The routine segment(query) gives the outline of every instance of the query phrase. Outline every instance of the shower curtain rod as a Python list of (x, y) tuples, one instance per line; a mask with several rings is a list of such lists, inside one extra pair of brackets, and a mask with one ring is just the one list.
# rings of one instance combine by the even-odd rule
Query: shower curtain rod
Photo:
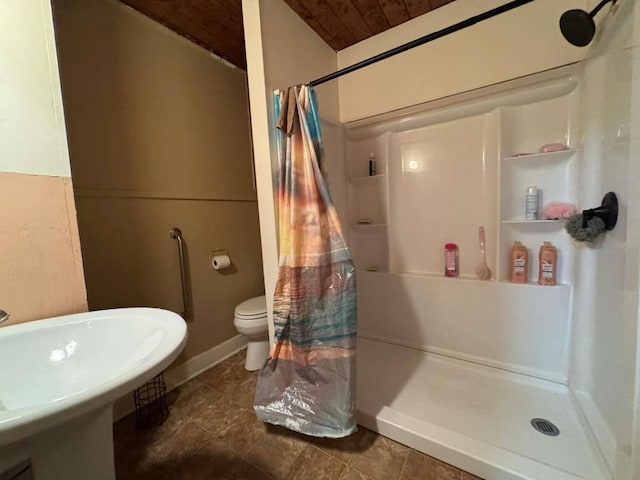
[(475, 24), (531, 2), (535, 0), (515, 0), (440, 30), (426, 35), (414, 40), (369, 58), (312, 81), (307, 84), (313, 87), (360, 69), (408, 50), (466, 28)]

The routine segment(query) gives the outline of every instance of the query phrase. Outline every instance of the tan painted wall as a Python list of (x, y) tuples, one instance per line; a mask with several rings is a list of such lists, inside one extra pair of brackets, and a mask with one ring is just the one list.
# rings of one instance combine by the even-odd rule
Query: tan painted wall
[[(238, 302), (263, 293), (263, 287), (257, 204), (253, 182), (245, 73), (221, 63), (206, 51), (114, 0), (54, 0), (55, 12), (70, 149), (90, 307), (94, 309), (123, 306), (146, 305), (181, 311), (182, 302), (176, 241), (169, 237), (170, 227), (181, 227), (187, 248), (194, 312), (189, 328), (189, 341), (178, 363), (210, 349), (237, 334), (233, 325), (233, 311)], [(215, 272), (210, 265), (212, 249), (227, 248), (235, 266), (224, 272)]]
[[(562, 38), (558, 24), (561, 13), (572, 8), (587, 8), (588, 0), (537, 0), (466, 29), (403, 53), (342, 77), (338, 80), (340, 93), (340, 117), (343, 122), (349, 122), (489, 85), (582, 60), (586, 50), (571, 45)], [(338, 67), (343, 68), (427, 34), (444, 28), (506, 3), (504, 0), (458, 0), (338, 52)]]
[(70, 171), (50, 5), (48, 0), (22, 0), (10, 2), (0, 2), (0, 123), (0, 191), (2, 195), (0, 206), (0, 308), (12, 315), (5, 325), (87, 310), (86, 297)]
[(71, 179), (63, 177), (0, 172), (0, 190), (3, 200), (0, 210), (0, 248), (2, 263), (0, 270), (0, 307), (10, 313), (10, 319), (4, 325), (86, 311), (87, 303)]

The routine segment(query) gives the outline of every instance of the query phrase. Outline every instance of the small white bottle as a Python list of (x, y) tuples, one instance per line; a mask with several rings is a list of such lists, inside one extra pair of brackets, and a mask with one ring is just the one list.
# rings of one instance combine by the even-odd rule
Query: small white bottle
[(525, 200), (525, 220), (537, 220), (538, 216), (538, 190), (536, 186), (531, 186), (527, 188)]

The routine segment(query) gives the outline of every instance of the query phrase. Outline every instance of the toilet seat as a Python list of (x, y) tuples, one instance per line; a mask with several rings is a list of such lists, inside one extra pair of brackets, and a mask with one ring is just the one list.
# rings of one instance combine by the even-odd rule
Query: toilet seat
[(235, 309), (235, 317), (248, 320), (265, 318), (267, 317), (266, 298), (263, 294), (263, 296), (255, 297), (247, 300), (239, 304)]
[(236, 318), (244, 320), (259, 320), (264, 318), (268, 318), (266, 313), (254, 315), (253, 316), (245, 315), (241, 315), (236, 313), (235, 318)]
[(265, 335), (268, 331), (268, 318), (266, 308), (266, 298), (265, 295), (249, 299), (241, 303), (235, 308), (234, 323), (239, 332), (246, 336), (252, 337)]

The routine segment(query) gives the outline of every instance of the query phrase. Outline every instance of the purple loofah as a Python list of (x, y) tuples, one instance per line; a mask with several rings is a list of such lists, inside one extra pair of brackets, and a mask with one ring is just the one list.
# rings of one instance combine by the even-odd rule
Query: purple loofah
[(576, 214), (578, 209), (572, 204), (568, 202), (549, 202), (543, 209), (542, 214), (542, 218), (548, 220), (562, 219), (566, 219)]

